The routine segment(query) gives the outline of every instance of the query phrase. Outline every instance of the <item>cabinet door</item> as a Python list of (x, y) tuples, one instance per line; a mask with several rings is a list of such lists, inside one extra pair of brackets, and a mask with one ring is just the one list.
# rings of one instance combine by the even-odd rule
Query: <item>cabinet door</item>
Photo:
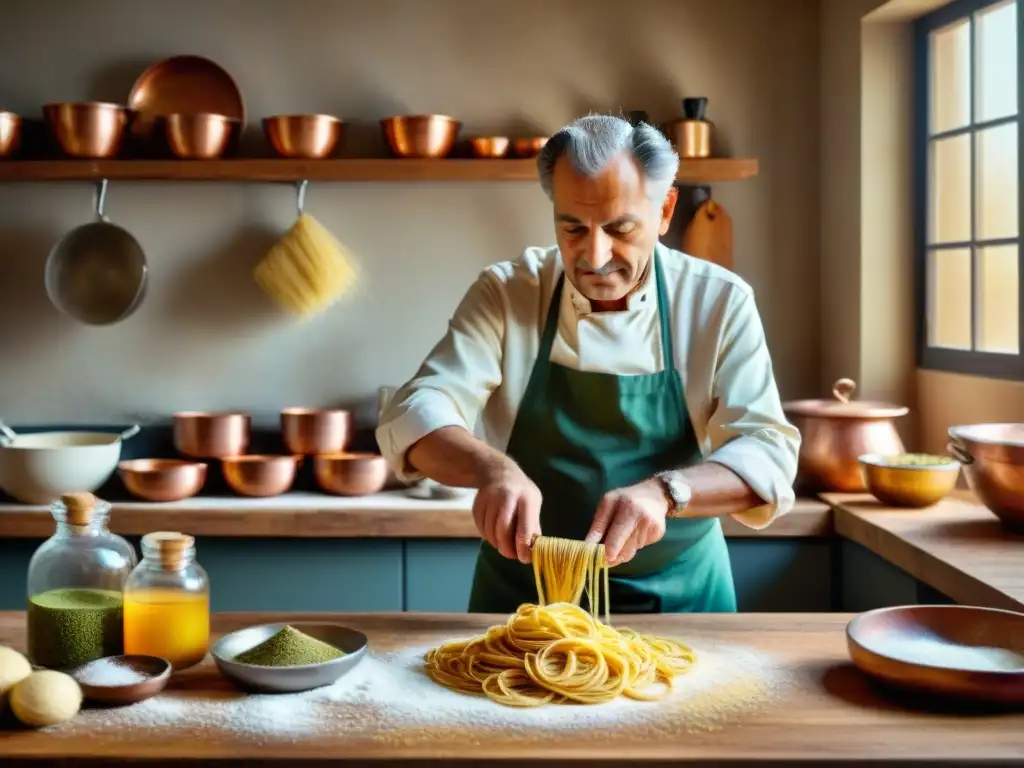
[(477, 540), (407, 540), (405, 550), (405, 610), (410, 611), (441, 612), (463, 612), (467, 610), (476, 558), (481, 543)]
[(825, 612), (837, 609), (834, 605), (832, 570), (832, 549), (829, 539), (783, 539), (734, 538), (727, 540), (737, 595), (738, 610), (742, 612)]

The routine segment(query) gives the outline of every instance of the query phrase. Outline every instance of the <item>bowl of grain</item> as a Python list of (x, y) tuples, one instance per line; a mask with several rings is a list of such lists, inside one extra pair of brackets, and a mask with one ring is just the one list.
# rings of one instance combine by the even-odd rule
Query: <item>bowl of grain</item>
[(247, 689), (272, 692), (298, 692), (332, 684), (356, 666), (365, 654), (368, 642), (364, 633), (337, 624), (304, 622), (289, 624), (268, 624), (249, 627), (224, 636), (212, 648), (211, 655), (222, 674)]
[(932, 506), (947, 496), (956, 487), (961, 464), (951, 457), (919, 453), (904, 453), (890, 456), (875, 454), (861, 455), (859, 459), (868, 491), (883, 504), (897, 507), (920, 508)]

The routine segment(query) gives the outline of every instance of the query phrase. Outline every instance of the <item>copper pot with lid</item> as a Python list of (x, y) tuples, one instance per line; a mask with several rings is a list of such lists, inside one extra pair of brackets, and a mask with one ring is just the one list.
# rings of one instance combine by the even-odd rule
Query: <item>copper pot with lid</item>
[(893, 421), (909, 412), (907, 407), (887, 403), (851, 400), (857, 384), (851, 379), (843, 378), (835, 382), (832, 389), (833, 399), (816, 399), (792, 401), (783, 404), (784, 411), (801, 432), (802, 439), (798, 462), (797, 488), (803, 493), (830, 491), (855, 493), (867, 491), (858, 457), (871, 453), (889, 456), (903, 453), (905, 449)]

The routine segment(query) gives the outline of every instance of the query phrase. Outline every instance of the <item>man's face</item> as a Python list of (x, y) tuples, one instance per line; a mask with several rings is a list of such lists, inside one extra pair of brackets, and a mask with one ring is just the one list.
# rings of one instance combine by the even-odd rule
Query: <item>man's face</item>
[(667, 232), (677, 198), (677, 190), (673, 187), (664, 203), (654, 202), (646, 196), (641, 168), (629, 153), (623, 153), (601, 174), (593, 178), (578, 173), (564, 155), (556, 162), (553, 175), (554, 208), (557, 240), (567, 278), (592, 302), (608, 307), (625, 299), (642, 277), (659, 237)]

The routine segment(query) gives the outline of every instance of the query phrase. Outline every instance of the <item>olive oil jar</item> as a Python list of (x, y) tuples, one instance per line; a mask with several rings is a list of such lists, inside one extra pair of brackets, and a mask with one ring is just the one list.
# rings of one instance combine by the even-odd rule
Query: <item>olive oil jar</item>
[(210, 608), (208, 578), (203, 568), (196, 561), (193, 537), (177, 532), (153, 532), (142, 537), (142, 559), (129, 576), (124, 591), (124, 653), (156, 656), (166, 659), (176, 671), (197, 665), (207, 654), (210, 632)]
[(135, 550), (125, 539), (110, 532), (107, 527), (110, 505), (89, 493), (68, 493), (51, 505), (51, 513), (56, 523), (55, 533), (38, 548), (31, 558), (28, 569), (27, 648), (30, 661), (37, 666), (57, 669), (70, 667), (99, 658), (123, 653), (123, 586), (137, 562)]

